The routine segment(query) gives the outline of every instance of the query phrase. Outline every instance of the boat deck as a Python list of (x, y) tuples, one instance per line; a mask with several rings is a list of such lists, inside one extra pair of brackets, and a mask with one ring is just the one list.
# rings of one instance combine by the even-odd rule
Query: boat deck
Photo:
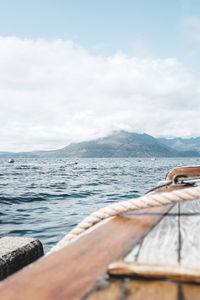
[(166, 206), (142, 210), (113, 218), (94, 228), (64, 249), (38, 261), (31, 267), (26, 268), (5, 280), (0, 287), (0, 299), (35, 299), (85, 299), (89, 300), (96, 299), (100, 300), (111, 299), (129, 300), (130, 299), (144, 300), (151, 299), (165, 299), (169, 300), (178, 299), (200, 299), (200, 285), (196, 284), (180, 283), (161, 280), (142, 280), (126, 277), (116, 278), (109, 278), (106, 274), (106, 270), (109, 263), (121, 259), (125, 259), (125, 261), (137, 261), (143, 263), (176, 265), (180, 264), (185, 266), (194, 267), (200, 267), (200, 200), (196, 200), (175, 205), (174, 207)]
[[(168, 211), (168, 212), (133, 248), (128, 255), (123, 258), (128, 262), (134, 262), (153, 264), (159, 264), (180, 265), (188, 267), (200, 268), (200, 199), (194, 201), (177, 204)], [(90, 291), (85, 299), (90, 300), (99, 299), (135, 299), (139, 300), (146, 299), (162, 299), (171, 300), (175, 299), (184, 300), (191, 300), (200, 299), (200, 285), (196, 284), (186, 284), (160, 280), (143, 280), (133, 279), (125, 277), (125, 278), (105, 280), (98, 283), (94, 289)], [(144, 219), (150, 215), (157, 215), (161, 213), (150, 211), (152, 212), (142, 214)]]

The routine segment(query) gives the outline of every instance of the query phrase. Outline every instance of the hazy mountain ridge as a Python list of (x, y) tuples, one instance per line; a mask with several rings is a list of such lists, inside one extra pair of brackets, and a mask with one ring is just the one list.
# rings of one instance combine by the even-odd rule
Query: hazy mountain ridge
[[(187, 140), (179, 138), (175, 139), (169, 139), (161, 138), (157, 139), (147, 134), (129, 133), (131, 132), (119, 131), (121, 132), (116, 132), (109, 136), (91, 141), (89, 141), (78, 143), (73, 143), (61, 149), (49, 151), (44, 151), (22, 152), (18, 153), (4, 152), (0, 152), (0, 157), (8, 158), (12, 157), (17, 158), (30, 158), (71, 157), (141, 157), (196, 157), (200, 156), (200, 137), (195, 139), (187, 139)], [(189, 140), (190, 140), (197, 146), (193, 149)]]
[(159, 138), (158, 140), (164, 144), (170, 147), (179, 151), (196, 151), (200, 152), (200, 137), (195, 137), (197, 138), (173, 138), (169, 139), (165, 138)]
[(107, 137), (88, 142), (84, 142), (80, 143), (72, 144), (62, 150), (70, 157), (140, 157), (162, 156), (177, 156), (177, 152), (167, 146), (163, 145), (150, 135), (144, 134), (130, 133), (122, 131), (121, 132), (115, 133)]

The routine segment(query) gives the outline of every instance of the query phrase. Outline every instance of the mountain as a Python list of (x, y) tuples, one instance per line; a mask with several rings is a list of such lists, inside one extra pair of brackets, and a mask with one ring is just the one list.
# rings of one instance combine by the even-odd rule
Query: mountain
[(147, 134), (129, 133), (131, 132), (119, 131), (121, 132), (116, 132), (109, 136), (91, 141), (89, 141), (78, 143), (73, 143), (63, 148), (58, 150), (46, 151), (40, 151), (26, 152), (16, 153), (0, 152), (0, 157), (4, 157), (11, 158), (9, 157), (19, 158), (23, 157), (28, 158), (38, 158), (45, 157), (43, 158), (56, 157), (72, 157), (76, 158), (80, 157), (92, 157), (96, 158), (107, 157), (195, 157), (200, 156), (200, 152), (192, 150), (181, 151), (172, 147), (168, 145), (166, 139), (157, 139)]
[(8, 159), (12, 157), (15, 158), (36, 158), (39, 156), (36, 154), (33, 153), (35, 152), (17, 152), (19, 153), (11, 152), (0, 152), (0, 158), (8, 158)]
[(165, 138), (159, 138), (158, 140), (162, 143), (178, 151), (195, 151), (200, 152), (200, 137), (195, 137), (197, 138), (173, 138), (169, 139)]
[(107, 137), (87, 142), (75, 143), (68, 146), (60, 150), (65, 156), (70, 157), (152, 157), (156, 156), (160, 157), (165, 156), (179, 156), (179, 152), (161, 143), (156, 139), (150, 135), (144, 134), (131, 133), (123, 131), (119, 131)]

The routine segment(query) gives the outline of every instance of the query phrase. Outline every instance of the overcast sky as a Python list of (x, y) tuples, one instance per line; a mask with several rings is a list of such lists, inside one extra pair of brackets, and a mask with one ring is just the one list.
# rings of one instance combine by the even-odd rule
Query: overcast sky
[(124, 130), (141, 133), (145, 132), (156, 137), (183, 137), (200, 136), (200, 59), (200, 0), (139, 0), (69, 0), (17, 0), (0, 1), (0, 151), (23, 151), (53, 149), (58, 149), (72, 142), (77, 142), (105, 136), (116, 130)]

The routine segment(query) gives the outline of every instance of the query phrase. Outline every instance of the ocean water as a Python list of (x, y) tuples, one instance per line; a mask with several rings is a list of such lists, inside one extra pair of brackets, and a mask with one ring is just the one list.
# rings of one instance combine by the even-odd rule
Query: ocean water
[(148, 190), (155, 186), (158, 181), (164, 179), (166, 173), (171, 169), (176, 167), (194, 165), (200, 165), (200, 158), (159, 158), (155, 160), (148, 158), (141, 158), (139, 162), (138, 158), (101, 158), (97, 159), (16, 159), (15, 164), (9, 164), (6, 159), (0, 159), (0, 236), (22, 236), (38, 238), (42, 243), (46, 252), (68, 232), (86, 216), (104, 206), (122, 200), (138, 197)]

